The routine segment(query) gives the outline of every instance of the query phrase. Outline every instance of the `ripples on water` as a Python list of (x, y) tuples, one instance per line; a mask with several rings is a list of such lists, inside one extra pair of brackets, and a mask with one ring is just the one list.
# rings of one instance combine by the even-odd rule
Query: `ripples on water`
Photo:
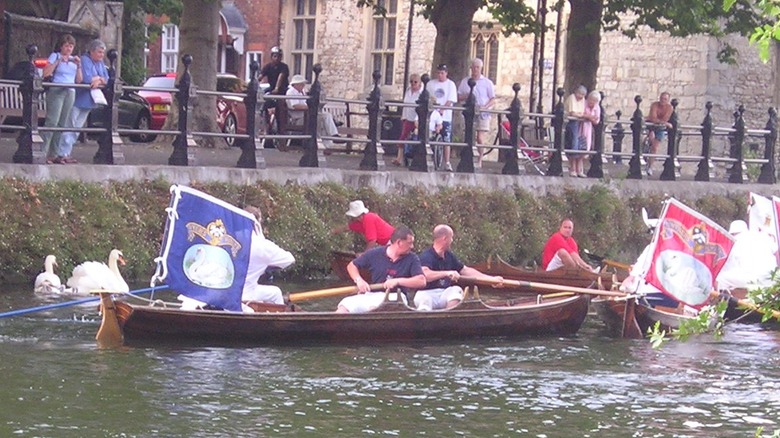
[[(647, 341), (616, 340), (605, 337), (594, 314), (576, 337), (382, 345), (237, 348), (157, 347), (99, 351), (93, 342), (98, 323), (93, 307), (85, 307), (0, 319), (0, 362), (4, 380), (0, 390), (0, 436), (380, 436), (407, 436), (662, 437), (752, 436), (758, 425), (769, 431), (780, 427), (780, 381), (777, 332), (749, 326), (733, 326), (722, 342), (705, 337), (686, 343), (673, 343), (656, 352)], [(2, 310), (31, 306), (27, 291), (0, 296)]]

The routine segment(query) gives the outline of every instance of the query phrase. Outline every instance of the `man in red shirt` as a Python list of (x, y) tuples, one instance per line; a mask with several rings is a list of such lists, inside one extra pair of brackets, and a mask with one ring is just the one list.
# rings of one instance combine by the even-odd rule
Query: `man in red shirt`
[(379, 245), (387, 245), (395, 228), (389, 224), (378, 215), (369, 211), (361, 200), (356, 200), (349, 203), (349, 210), (345, 213), (351, 219), (347, 226), (335, 228), (333, 231), (334, 234), (350, 230), (363, 235), (366, 242), (366, 250)]
[(579, 255), (578, 250), (578, 245), (572, 236), (574, 227), (573, 222), (569, 219), (564, 219), (561, 224), (559, 231), (553, 234), (547, 242), (543, 250), (542, 257), (542, 267), (547, 271), (551, 271), (563, 267), (576, 268), (578, 267), (589, 271), (593, 270), (590, 265), (583, 261)]

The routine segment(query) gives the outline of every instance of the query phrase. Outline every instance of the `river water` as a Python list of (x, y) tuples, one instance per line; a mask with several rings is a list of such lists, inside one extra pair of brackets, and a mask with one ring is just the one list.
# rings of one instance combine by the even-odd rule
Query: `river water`
[[(647, 341), (609, 339), (594, 313), (576, 336), (527, 339), (482, 339), (460, 342), (377, 345), (232, 348), (159, 346), (99, 350), (93, 340), (99, 324), (94, 306), (72, 307), (0, 319), (0, 436), (38, 437), (279, 436), (330, 436), (603, 437), (750, 437), (763, 425), (766, 434), (780, 428), (780, 333), (755, 326), (733, 325), (721, 341), (708, 336), (654, 350)], [(0, 312), (43, 304), (27, 287), (0, 287)]]

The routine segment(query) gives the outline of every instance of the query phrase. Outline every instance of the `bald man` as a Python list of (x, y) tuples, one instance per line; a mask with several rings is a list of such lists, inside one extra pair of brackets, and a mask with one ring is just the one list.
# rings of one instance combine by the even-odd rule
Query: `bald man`
[(417, 310), (426, 311), (452, 308), (458, 305), (463, 297), (463, 289), (455, 284), (462, 275), (498, 283), (500, 285), (503, 281), (503, 277), (486, 275), (475, 269), (465, 265), (458, 259), (450, 249), (454, 238), (454, 233), (451, 227), (442, 223), (433, 229), (433, 245), (420, 254), (420, 260), (427, 283), (424, 290), (419, 290), (415, 295), (414, 302)]

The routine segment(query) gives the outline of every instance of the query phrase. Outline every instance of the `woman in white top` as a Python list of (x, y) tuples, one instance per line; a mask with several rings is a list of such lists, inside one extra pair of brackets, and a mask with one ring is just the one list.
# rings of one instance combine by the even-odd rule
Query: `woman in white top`
[[(416, 131), (418, 118), (415, 107), (404, 107), (402, 111), (401, 121), (402, 121), (401, 133), (399, 137), (400, 141), (408, 140), (412, 133)], [(410, 86), (405, 93), (403, 102), (409, 104), (416, 104), (422, 90), (421, 80), (419, 74), (414, 73), (410, 75)], [(399, 167), (403, 162), (404, 148), (403, 143), (398, 143), (397, 157), (391, 163)]]

